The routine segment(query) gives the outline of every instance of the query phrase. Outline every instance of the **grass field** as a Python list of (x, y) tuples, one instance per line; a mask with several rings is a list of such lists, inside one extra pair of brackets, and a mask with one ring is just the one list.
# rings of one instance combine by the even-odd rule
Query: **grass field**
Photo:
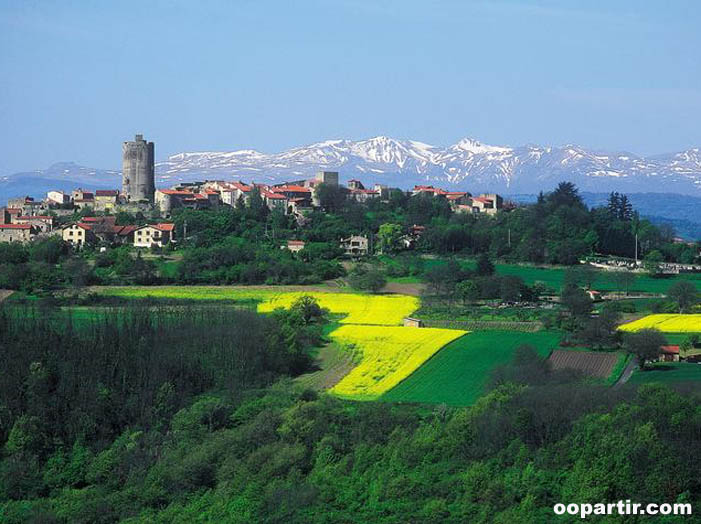
[(653, 365), (649, 370), (645, 371), (636, 370), (630, 378), (629, 383), (636, 384), (640, 384), (657, 382), (668, 383), (693, 382), (697, 382), (701, 381), (701, 365), (683, 362), (675, 363), (658, 363)]
[(405, 380), (383, 395), (379, 400), (426, 403), (443, 403), (456, 406), (472, 405), (484, 391), (490, 372), (499, 365), (510, 362), (517, 347), (523, 344), (529, 344), (535, 347), (540, 355), (546, 357), (559, 342), (561, 335), (555, 332), (543, 331), (531, 333), (504, 331), (486, 331), (471, 333), (450, 343)]
[(385, 325), (399, 325), (403, 318), (419, 308), (419, 298), (401, 295), (368, 295), (351, 293), (324, 292), (312, 290), (307, 291), (297, 288), (293, 290), (262, 288), (200, 286), (167, 286), (135, 287), (108, 287), (97, 289), (98, 293), (108, 295), (132, 298), (143, 298), (148, 297), (205, 300), (257, 301), (259, 312), (269, 312), (278, 307), (289, 307), (299, 296), (310, 295), (317, 299), (320, 305), (335, 314), (344, 314), (347, 316), (340, 322), (348, 324)]
[(331, 338), (348, 351), (360, 349), (362, 356), (359, 364), (348, 373), (331, 391), (343, 397), (366, 400), (374, 399), (388, 391), (414, 372), (428, 359), (444, 346), (466, 333), (465, 331), (430, 328), (417, 328), (405, 327), (344, 325), (330, 334)]
[[(497, 263), (495, 266), (497, 274), (520, 276), (526, 284), (531, 285), (537, 282), (541, 282), (556, 291), (560, 290), (564, 279), (565, 267), (539, 267), (523, 264), (517, 264)], [(673, 283), (678, 280), (690, 280), (701, 292), (701, 274), (691, 274), (679, 276), (673, 276), (662, 278), (653, 278), (645, 274), (637, 274), (634, 283), (628, 291), (635, 292), (643, 292), (659, 294), (664, 294)], [(602, 291), (618, 291), (614, 272), (600, 271), (597, 278), (593, 284), (593, 288)], [(425, 269), (445, 263), (446, 259), (429, 259), (425, 261)], [(467, 269), (475, 269), (475, 264), (473, 260), (463, 259), (460, 264)]]
[(638, 320), (619, 326), (619, 330), (626, 332), (634, 332), (642, 329), (653, 328), (665, 333), (701, 333), (701, 314), (652, 314), (644, 317)]

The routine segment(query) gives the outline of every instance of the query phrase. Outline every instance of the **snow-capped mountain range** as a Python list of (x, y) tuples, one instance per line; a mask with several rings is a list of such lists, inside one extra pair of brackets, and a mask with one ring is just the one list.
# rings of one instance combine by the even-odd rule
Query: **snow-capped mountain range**
[[(338, 170), (343, 181), (356, 177), (368, 185), (375, 182), (406, 188), (419, 183), (441, 185), (448, 189), (498, 192), (506, 194), (531, 193), (550, 190), (561, 181), (573, 181), (582, 191), (603, 192), (607, 191), (673, 193), (701, 196), (701, 151), (697, 148), (677, 153), (647, 157), (624, 152), (597, 152), (575, 145), (566, 145), (561, 147), (530, 145), (515, 147), (486, 145), (467, 137), (448, 147), (433, 146), (422, 142), (379, 136), (365, 140), (328, 140), (272, 154), (251, 150), (239, 150), (228, 152), (185, 152), (173, 155), (156, 164), (157, 187), (166, 187), (180, 182), (207, 179), (241, 179), (245, 181), (276, 182), (305, 178), (320, 170)], [(0, 198), (4, 200), (9, 197), (71, 187), (108, 188), (120, 186), (120, 173), (116, 170), (89, 169), (72, 163), (59, 163), (46, 170), (20, 173), (0, 179)]]
[(278, 181), (306, 177), (321, 169), (339, 171), (342, 179), (358, 178), (366, 183), (377, 182), (404, 187), (417, 183), (434, 183), (457, 189), (511, 193), (531, 193), (550, 189), (562, 180), (573, 181), (584, 191), (668, 192), (701, 195), (701, 153), (698, 148), (678, 153), (645, 158), (629, 153), (594, 152), (575, 145), (558, 147), (529, 145), (518, 147), (492, 146), (467, 138), (447, 147), (439, 147), (412, 140), (400, 140), (379, 136), (363, 141), (328, 140), (274, 154), (265, 154), (254, 150), (184, 153), (174, 155), (157, 165), (158, 183), (204, 177), (211, 178), (230, 177), (266, 181)]

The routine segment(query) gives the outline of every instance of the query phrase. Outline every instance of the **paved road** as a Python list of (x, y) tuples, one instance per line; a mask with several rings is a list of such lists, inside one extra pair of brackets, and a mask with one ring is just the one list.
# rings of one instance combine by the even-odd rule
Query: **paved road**
[(631, 376), (638, 364), (637, 362), (637, 358), (633, 357), (629, 362), (621, 375), (618, 380), (614, 385), (615, 388), (624, 384), (629, 380)]

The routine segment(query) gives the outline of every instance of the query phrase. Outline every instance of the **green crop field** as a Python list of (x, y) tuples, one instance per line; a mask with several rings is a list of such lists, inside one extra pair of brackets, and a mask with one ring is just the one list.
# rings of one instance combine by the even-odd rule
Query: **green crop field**
[[(520, 276), (526, 284), (531, 285), (539, 281), (558, 292), (561, 288), (565, 271), (564, 267), (540, 267), (529, 265), (498, 263), (495, 266), (497, 274)], [(701, 274), (691, 274), (661, 278), (653, 278), (645, 274), (638, 274), (634, 283), (628, 291), (632, 292), (665, 293), (671, 284), (678, 280), (690, 280), (701, 292)], [(593, 285), (594, 289), (605, 291), (618, 291), (613, 272), (600, 271), (598, 276)], [(425, 261), (425, 269), (445, 263), (446, 259), (429, 259)], [(475, 269), (475, 261), (464, 259), (459, 261), (464, 269)]]
[(683, 362), (675, 363), (658, 363), (653, 365), (649, 370), (645, 371), (636, 370), (630, 378), (629, 383), (636, 384), (641, 384), (659, 382), (663, 383), (682, 382), (697, 382), (701, 381), (701, 364), (696, 364)]
[(442, 403), (457, 406), (472, 405), (483, 392), (490, 373), (496, 366), (510, 362), (517, 347), (523, 344), (529, 344), (535, 347), (540, 355), (545, 357), (556, 347), (561, 337), (559, 333), (545, 331), (530, 333), (507, 331), (482, 331), (468, 334), (447, 345), (406, 379), (388, 392), (383, 395), (380, 400), (395, 402)]
[[(496, 264), (496, 270), (498, 274), (519, 276), (529, 285), (539, 281), (558, 291), (562, 284), (565, 270), (561, 268), (540, 268), (532, 266), (526, 266), (511, 264)], [(644, 274), (638, 274), (634, 283), (630, 288), (630, 292), (664, 293), (676, 280), (690, 280), (701, 292), (701, 275), (693, 274), (663, 278), (653, 278)], [(617, 291), (618, 289), (613, 273), (601, 271), (593, 284), (593, 288), (603, 291)]]

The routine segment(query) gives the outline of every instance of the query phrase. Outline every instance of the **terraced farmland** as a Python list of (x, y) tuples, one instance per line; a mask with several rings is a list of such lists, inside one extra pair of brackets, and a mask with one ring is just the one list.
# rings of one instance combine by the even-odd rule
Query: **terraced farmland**
[(606, 378), (610, 376), (620, 357), (619, 353), (613, 352), (579, 351), (575, 350), (558, 350), (552, 352), (549, 358), (549, 362), (554, 370), (572, 369), (580, 372), (587, 376), (602, 378)]
[(532, 345), (541, 356), (545, 357), (558, 345), (561, 335), (555, 332), (545, 331), (531, 333), (507, 331), (486, 331), (470, 333), (456, 340), (447, 345), (407, 378), (382, 396), (379, 400), (395, 402), (439, 403), (457, 406), (472, 405), (482, 393), (492, 370), (499, 365), (510, 362), (517, 347), (523, 344)]

